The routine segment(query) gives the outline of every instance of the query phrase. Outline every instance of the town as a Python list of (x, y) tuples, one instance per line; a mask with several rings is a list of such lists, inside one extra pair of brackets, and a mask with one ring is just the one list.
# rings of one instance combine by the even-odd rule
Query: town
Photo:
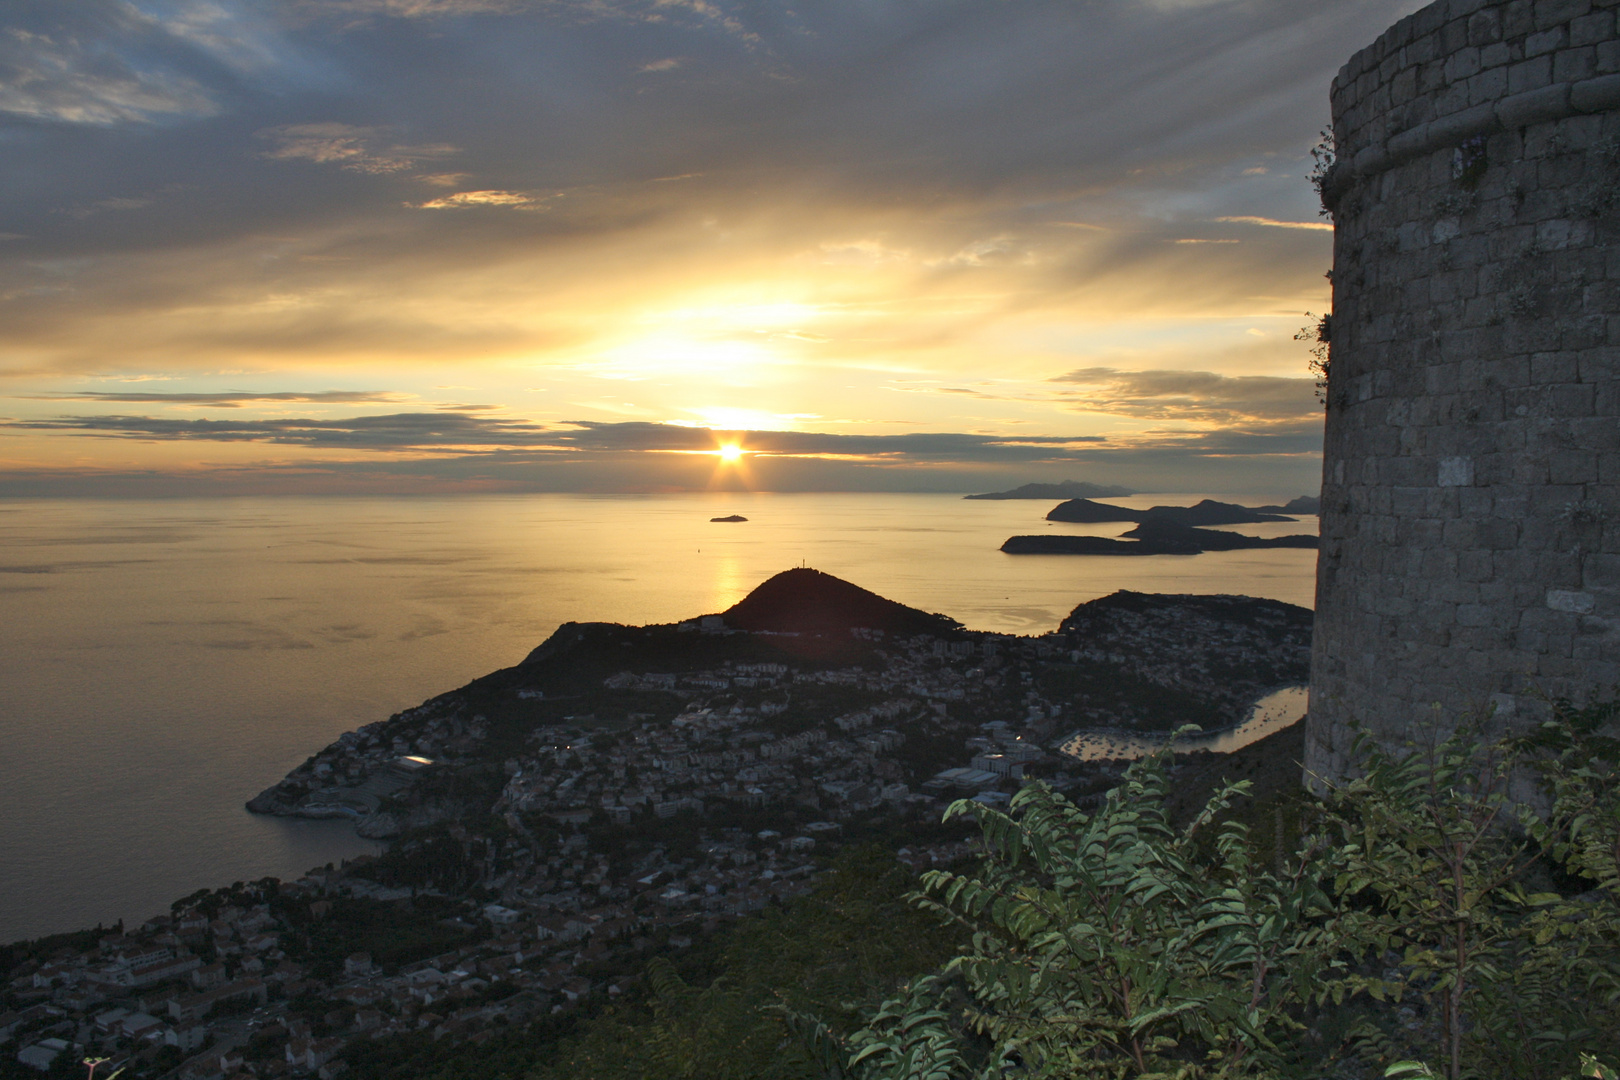
[(1264, 691), (1304, 679), (1310, 613), (1267, 600), (1119, 593), (1079, 607), (1054, 634), (1025, 638), (893, 621), (824, 636), (797, 629), (740, 629), (724, 615), (661, 628), (568, 623), (524, 663), (342, 736), (249, 804), (258, 812), (352, 818), (362, 834), (389, 840), (383, 853), (313, 870), (295, 882), (259, 881), (196, 894), (140, 925), (12, 946), (0, 1030), (7, 1068), (53, 1072), (86, 1056), (104, 1057), (131, 1077), (215, 1078), (342, 1075), (377, 1041), (406, 1036), (468, 1042), (632, 994), (650, 957), (689, 948), (724, 925), (805, 893), (841, 847), (875, 842), (918, 871), (972, 857), (966, 826), (940, 823), (945, 806), (958, 797), (1004, 806), (1020, 785), (1042, 778), (1085, 805), (1113, 785), (1123, 762), (1074, 760), (1051, 750), (1078, 728), (1166, 731), (1188, 722), (1231, 727)]

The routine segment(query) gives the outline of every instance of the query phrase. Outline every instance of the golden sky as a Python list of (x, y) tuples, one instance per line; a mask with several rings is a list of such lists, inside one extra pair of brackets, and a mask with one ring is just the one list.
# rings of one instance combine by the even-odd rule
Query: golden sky
[[(788, 490), (984, 490), (1037, 479), (1088, 479), (1152, 490), (1315, 491), (1322, 420), (1295, 331), (1327, 302), (1331, 233), (1306, 179), (1333, 72), (1416, 0), (499, 0), (22, 0), (0, 16), (0, 495), (209, 493), (239, 491), (672, 490), (717, 484)], [(741, 445), (743, 460), (716, 470), (720, 445)]]

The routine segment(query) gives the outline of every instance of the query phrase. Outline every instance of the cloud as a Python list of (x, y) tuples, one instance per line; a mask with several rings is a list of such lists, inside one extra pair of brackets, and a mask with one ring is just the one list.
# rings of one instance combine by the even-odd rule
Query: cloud
[(679, 20), (698, 25), (708, 24), (749, 43), (761, 39), (746, 27), (741, 18), (711, 0), (291, 0), (294, 7), (313, 16), (329, 19), (338, 16), (377, 16), (413, 20), (443, 20), (492, 15), (509, 16), (542, 14), (574, 21), (609, 21), (658, 24)]
[(386, 391), (251, 392), (231, 391), (214, 393), (104, 392), (96, 391), (77, 391), (60, 394), (29, 394), (20, 396), (30, 400), (87, 401), (110, 403), (161, 403), (187, 406), (236, 408), (246, 404), (272, 402), (291, 402), (333, 404), (349, 404), (369, 402), (396, 403), (403, 400), (400, 395)]
[[(58, 432), (120, 440), (270, 445), (286, 449), (279, 458), (211, 461), (205, 469), (127, 469), (122, 447), (116, 465), (0, 470), (0, 495), (75, 494), (106, 495), (293, 492), (630, 491), (751, 490), (794, 491), (983, 491), (1038, 479), (1084, 478), (1132, 485), (1141, 490), (1303, 492), (1313, 490), (1320, 476), (1319, 433), (1168, 430), (1119, 442), (1097, 438), (939, 433), (855, 436), (811, 432), (723, 431), (650, 423), (578, 423), (555, 425), (444, 413), (406, 414), (335, 421), (165, 421), (142, 417), (61, 417), (49, 422), (0, 421), (0, 430), (28, 432), (51, 426)], [(713, 452), (721, 441), (739, 441), (749, 452), (740, 469), (719, 470)]]
[(125, 212), (144, 209), (152, 205), (153, 200), (149, 197), (129, 197), (115, 196), (98, 200), (85, 206), (77, 207), (64, 212), (75, 218), (82, 219), (106, 212)]
[[(45, 33), (14, 25), (0, 30), (0, 112), (30, 119), (89, 125), (109, 125), (122, 122), (149, 122), (165, 118), (206, 116), (218, 111), (213, 95), (194, 78), (130, 49), (121, 52), (100, 49), (78, 37), (70, 26)], [(92, 5), (116, 33), (127, 34), (130, 45), (149, 39), (161, 32), (130, 5)]]
[(420, 174), (413, 178), (417, 181), (438, 187), (458, 187), (466, 183), (471, 177), (470, 173), (448, 172), (446, 173)]
[(1058, 396), (1070, 410), (1160, 421), (1195, 422), (1201, 426), (1288, 425), (1320, 431), (1321, 417), (1313, 379), (1270, 376), (1231, 376), (1205, 371), (1171, 370), (1123, 371), (1109, 366), (1074, 370), (1051, 381), (1083, 388)]
[(371, 15), (408, 19), (441, 19), (493, 14), (514, 14), (529, 6), (524, 0), (294, 0), (291, 6), (309, 16), (326, 18)]
[(1219, 222), (1245, 224), (1268, 227), (1331, 232), (1334, 227), (1332, 223), (1324, 221), (1288, 221), (1256, 216), (1223, 216), (1213, 219)]
[[(634, 472), (650, 455), (598, 447), (559, 418), (695, 418), (710, 406), (784, 417), (816, 412), (830, 431), (1109, 432), (1106, 444), (1007, 444), (993, 453), (1119, 453), (1132, 439), (1213, 440), (1219, 428), (1306, 445), (1321, 423), (1306, 385), (1227, 382), (1149, 386), (1138, 369), (1292, 372), (1286, 344), (1227, 354), (1245, 326), (1297, 326), (1324, 302), (1329, 243), (1300, 167), (1327, 112), (1326, 85), (1345, 56), (1423, 0), (1274, 0), (1181, 5), (1143, 0), (753, 3), (726, 0), (13, 0), (0, 43), (0, 91), (32, 101), (0, 116), (0, 253), (0, 376), (12, 395), (161, 370), (199, 394), (219, 385), (403, 386), (426, 401), (355, 400), (361, 412), (417, 410), (441, 426), (149, 429), (43, 416), (44, 412), (141, 411), (138, 399), (80, 397), (76, 408), (16, 399), (21, 421), (65, 423), (4, 440), (43, 466), (89, 452), (141, 457), (132, 439), (164, 440), (155, 459), (231, 457), (220, 446), (348, 446), (494, 462), (499, 454), (597, 456)], [(308, 412), (319, 425), (348, 410), (339, 399), (225, 400), (150, 400), (162, 418)], [(533, 428), (442, 425), (494, 411), (439, 407), (490, 401), (548, 422)], [(851, 401), (879, 401), (891, 416), (846, 428)], [(897, 377), (973, 392), (885, 393)], [(916, 461), (891, 442), (871, 460)], [(1045, 381), (1067, 369), (1091, 370), (1090, 381)]]
[[(454, 406), (452, 413), (405, 413), (331, 420), (280, 418), (241, 420), (183, 420), (137, 416), (65, 416), (45, 419), (0, 421), (0, 428), (148, 441), (258, 442), (312, 447), (399, 451), (442, 450), (471, 453), (523, 448), (561, 453), (591, 452), (613, 454), (713, 452), (719, 433), (711, 429), (664, 423), (572, 421), (548, 425), (524, 419), (463, 415), (478, 406)], [(1028, 460), (1060, 455), (1069, 449), (1107, 442), (1100, 436), (1012, 436), (941, 433), (873, 435), (779, 431), (737, 431), (724, 434), (741, 442), (751, 454), (794, 457), (901, 458), (923, 461)]]
[(304, 160), (319, 164), (334, 164), (346, 170), (372, 174), (396, 173), (414, 167), (423, 161), (446, 157), (458, 153), (457, 148), (449, 144), (405, 145), (390, 142), (382, 129), (330, 122), (285, 125), (261, 130), (256, 135), (275, 144), (262, 155), (273, 160)]
[(544, 209), (544, 202), (524, 193), (496, 190), (462, 191), (413, 205), (418, 209), (452, 209), (484, 206), (531, 210)]

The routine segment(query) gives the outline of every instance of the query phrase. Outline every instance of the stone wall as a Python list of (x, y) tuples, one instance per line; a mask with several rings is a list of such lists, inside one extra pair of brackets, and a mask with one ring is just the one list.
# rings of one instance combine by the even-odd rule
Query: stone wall
[(1390, 744), (1412, 736), (1470, 710), (1493, 710), (1499, 724), (1525, 724), (1545, 709), (1538, 695), (1579, 696), (1620, 682), (1620, 150), (1620, 0), (1439, 0), (1394, 26), (1342, 68), (1331, 91), (1338, 160), (1323, 188), (1336, 223), (1322, 526), (1306, 766), (1328, 777), (1342, 770), (1354, 720)]

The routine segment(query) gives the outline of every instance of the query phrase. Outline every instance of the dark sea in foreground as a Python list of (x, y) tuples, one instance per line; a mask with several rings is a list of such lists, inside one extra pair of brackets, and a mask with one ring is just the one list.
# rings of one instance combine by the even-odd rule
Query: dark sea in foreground
[[(374, 849), (343, 823), (258, 818), (241, 804), (337, 735), (519, 660), (562, 621), (667, 622), (725, 609), (774, 572), (806, 563), (913, 607), (946, 613), (976, 629), (1029, 635), (1049, 631), (1077, 604), (1114, 591), (1240, 593), (1311, 605), (1315, 551), (1272, 550), (1131, 558), (1005, 555), (996, 549), (1009, 535), (1044, 531), (1115, 536), (1131, 525), (1048, 525), (1048, 501), (964, 501), (958, 496), (871, 494), (677, 496), (467, 496), (436, 498), (0, 501), (0, 942), (152, 915), (192, 889), (269, 875), (293, 878), (312, 866)], [(1242, 528), (1255, 536), (1315, 530), (1314, 517)], [(1196, 502), (1200, 493), (1109, 500), (1132, 506)], [(1299, 491), (1214, 497), (1249, 504), (1282, 502)], [(745, 523), (711, 523), (734, 513)]]

